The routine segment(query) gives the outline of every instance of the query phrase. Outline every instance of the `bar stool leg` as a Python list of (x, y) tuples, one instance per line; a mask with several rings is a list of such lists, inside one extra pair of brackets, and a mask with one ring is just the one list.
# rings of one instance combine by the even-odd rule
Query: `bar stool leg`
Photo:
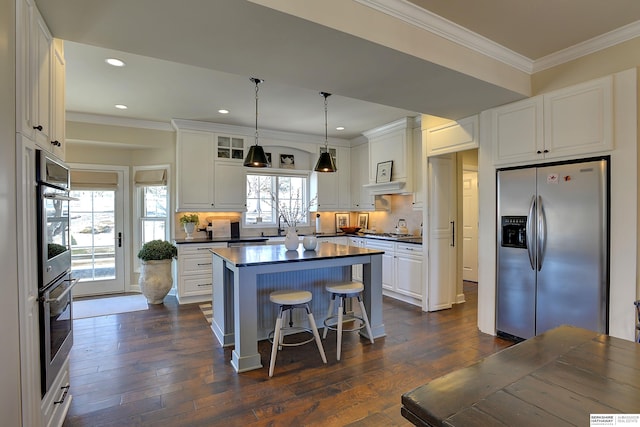
[[(326, 318), (329, 318), (333, 313), (334, 308), (335, 294), (332, 294), (331, 300), (330, 301), (328, 310)], [(324, 328), (323, 335), (322, 339), (326, 339), (328, 330), (328, 328), (326, 325)]]
[(308, 319), (314, 335), (317, 346), (323, 361), (326, 365), (327, 361), (326, 356), (323, 348), (318, 330), (315, 321), (314, 317), (310, 310), (308, 305), (305, 305), (306, 307)]
[(357, 296), (357, 297), (361, 311), (364, 322), (365, 322), (366, 330), (369, 336), (370, 340), (371, 343), (374, 344), (374, 341), (371, 328), (370, 325), (365, 307), (360, 295)]
[(344, 299), (341, 295), (340, 297), (338, 313), (337, 336), (337, 360), (339, 361), (341, 357), (342, 338), (343, 320), (343, 311)]
[(281, 333), (282, 323), (283, 311), (282, 307), (280, 307), (275, 327), (272, 348), (270, 364), (269, 371), (269, 377), (272, 377), (273, 375), (276, 359), (278, 348), (280, 347), (281, 339)]

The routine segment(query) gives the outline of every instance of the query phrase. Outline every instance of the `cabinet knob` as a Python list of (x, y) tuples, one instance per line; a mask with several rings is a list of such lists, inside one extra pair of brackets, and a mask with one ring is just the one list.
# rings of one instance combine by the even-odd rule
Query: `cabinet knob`
[(33, 129), (40, 131), (44, 130), (43, 129), (42, 125), (37, 125), (39, 126), (33, 126)]
[(546, 149), (542, 152), (547, 153), (550, 151), (547, 149)]
[(538, 154), (542, 154), (542, 153), (539, 149), (536, 153)]

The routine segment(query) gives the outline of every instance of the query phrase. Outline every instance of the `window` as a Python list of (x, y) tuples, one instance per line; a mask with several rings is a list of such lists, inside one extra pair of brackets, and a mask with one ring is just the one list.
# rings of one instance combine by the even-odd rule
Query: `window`
[[(309, 201), (308, 194), (307, 177), (282, 175), (263, 175), (247, 174), (247, 211), (245, 215), (245, 226), (277, 226), (280, 213), (290, 222), (294, 221), (297, 225), (309, 225), (309, 219), (308, 205)], [(282, 226), (286, 225), (283, 221)]]
[[(136, 256), (144, 243), (154, 240), (169, 240), (169, 188), (167, 184), (168, 166), (156, 166), (152, 167), (141, 167), (134, 171), (134, 181), (136, 188), (136, 213), (137, 223), (134, 232), (134, 249)], [(138, 268), (136, 263), (136, 272)]]

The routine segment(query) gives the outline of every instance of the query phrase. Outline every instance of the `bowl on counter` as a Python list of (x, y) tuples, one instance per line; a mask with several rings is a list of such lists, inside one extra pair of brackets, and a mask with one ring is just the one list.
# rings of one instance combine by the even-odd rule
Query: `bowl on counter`
[(358, 232), (361, 228), (361, 227), (350, 226), (348, 227), (340, 227), (340, 230), (348, 234), (354, 234)]

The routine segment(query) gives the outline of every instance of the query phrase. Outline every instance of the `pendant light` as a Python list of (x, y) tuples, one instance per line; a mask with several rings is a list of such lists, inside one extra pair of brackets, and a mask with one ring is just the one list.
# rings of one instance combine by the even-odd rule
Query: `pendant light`
[(337, 170), (335, 163), (333, 158), (329, 152), (328, 146), (327, 125), (327, 98), (332, 94), (325, 92), (320, 92), (320, 95), (324, 97), (325, 126), (325, 149), (323, 153), (321, 153), (319, 158), (313, 171), (320, 172), (336, 172)]
[(255, 145), (251, 146), (244, 161), (244, 167), (268, 167), (269, 164), (263, 149), (258, 143), (258, 98), (259, 84), (265, 80), (253, 77), (249, 79), (255, 84), (255, 123)]

